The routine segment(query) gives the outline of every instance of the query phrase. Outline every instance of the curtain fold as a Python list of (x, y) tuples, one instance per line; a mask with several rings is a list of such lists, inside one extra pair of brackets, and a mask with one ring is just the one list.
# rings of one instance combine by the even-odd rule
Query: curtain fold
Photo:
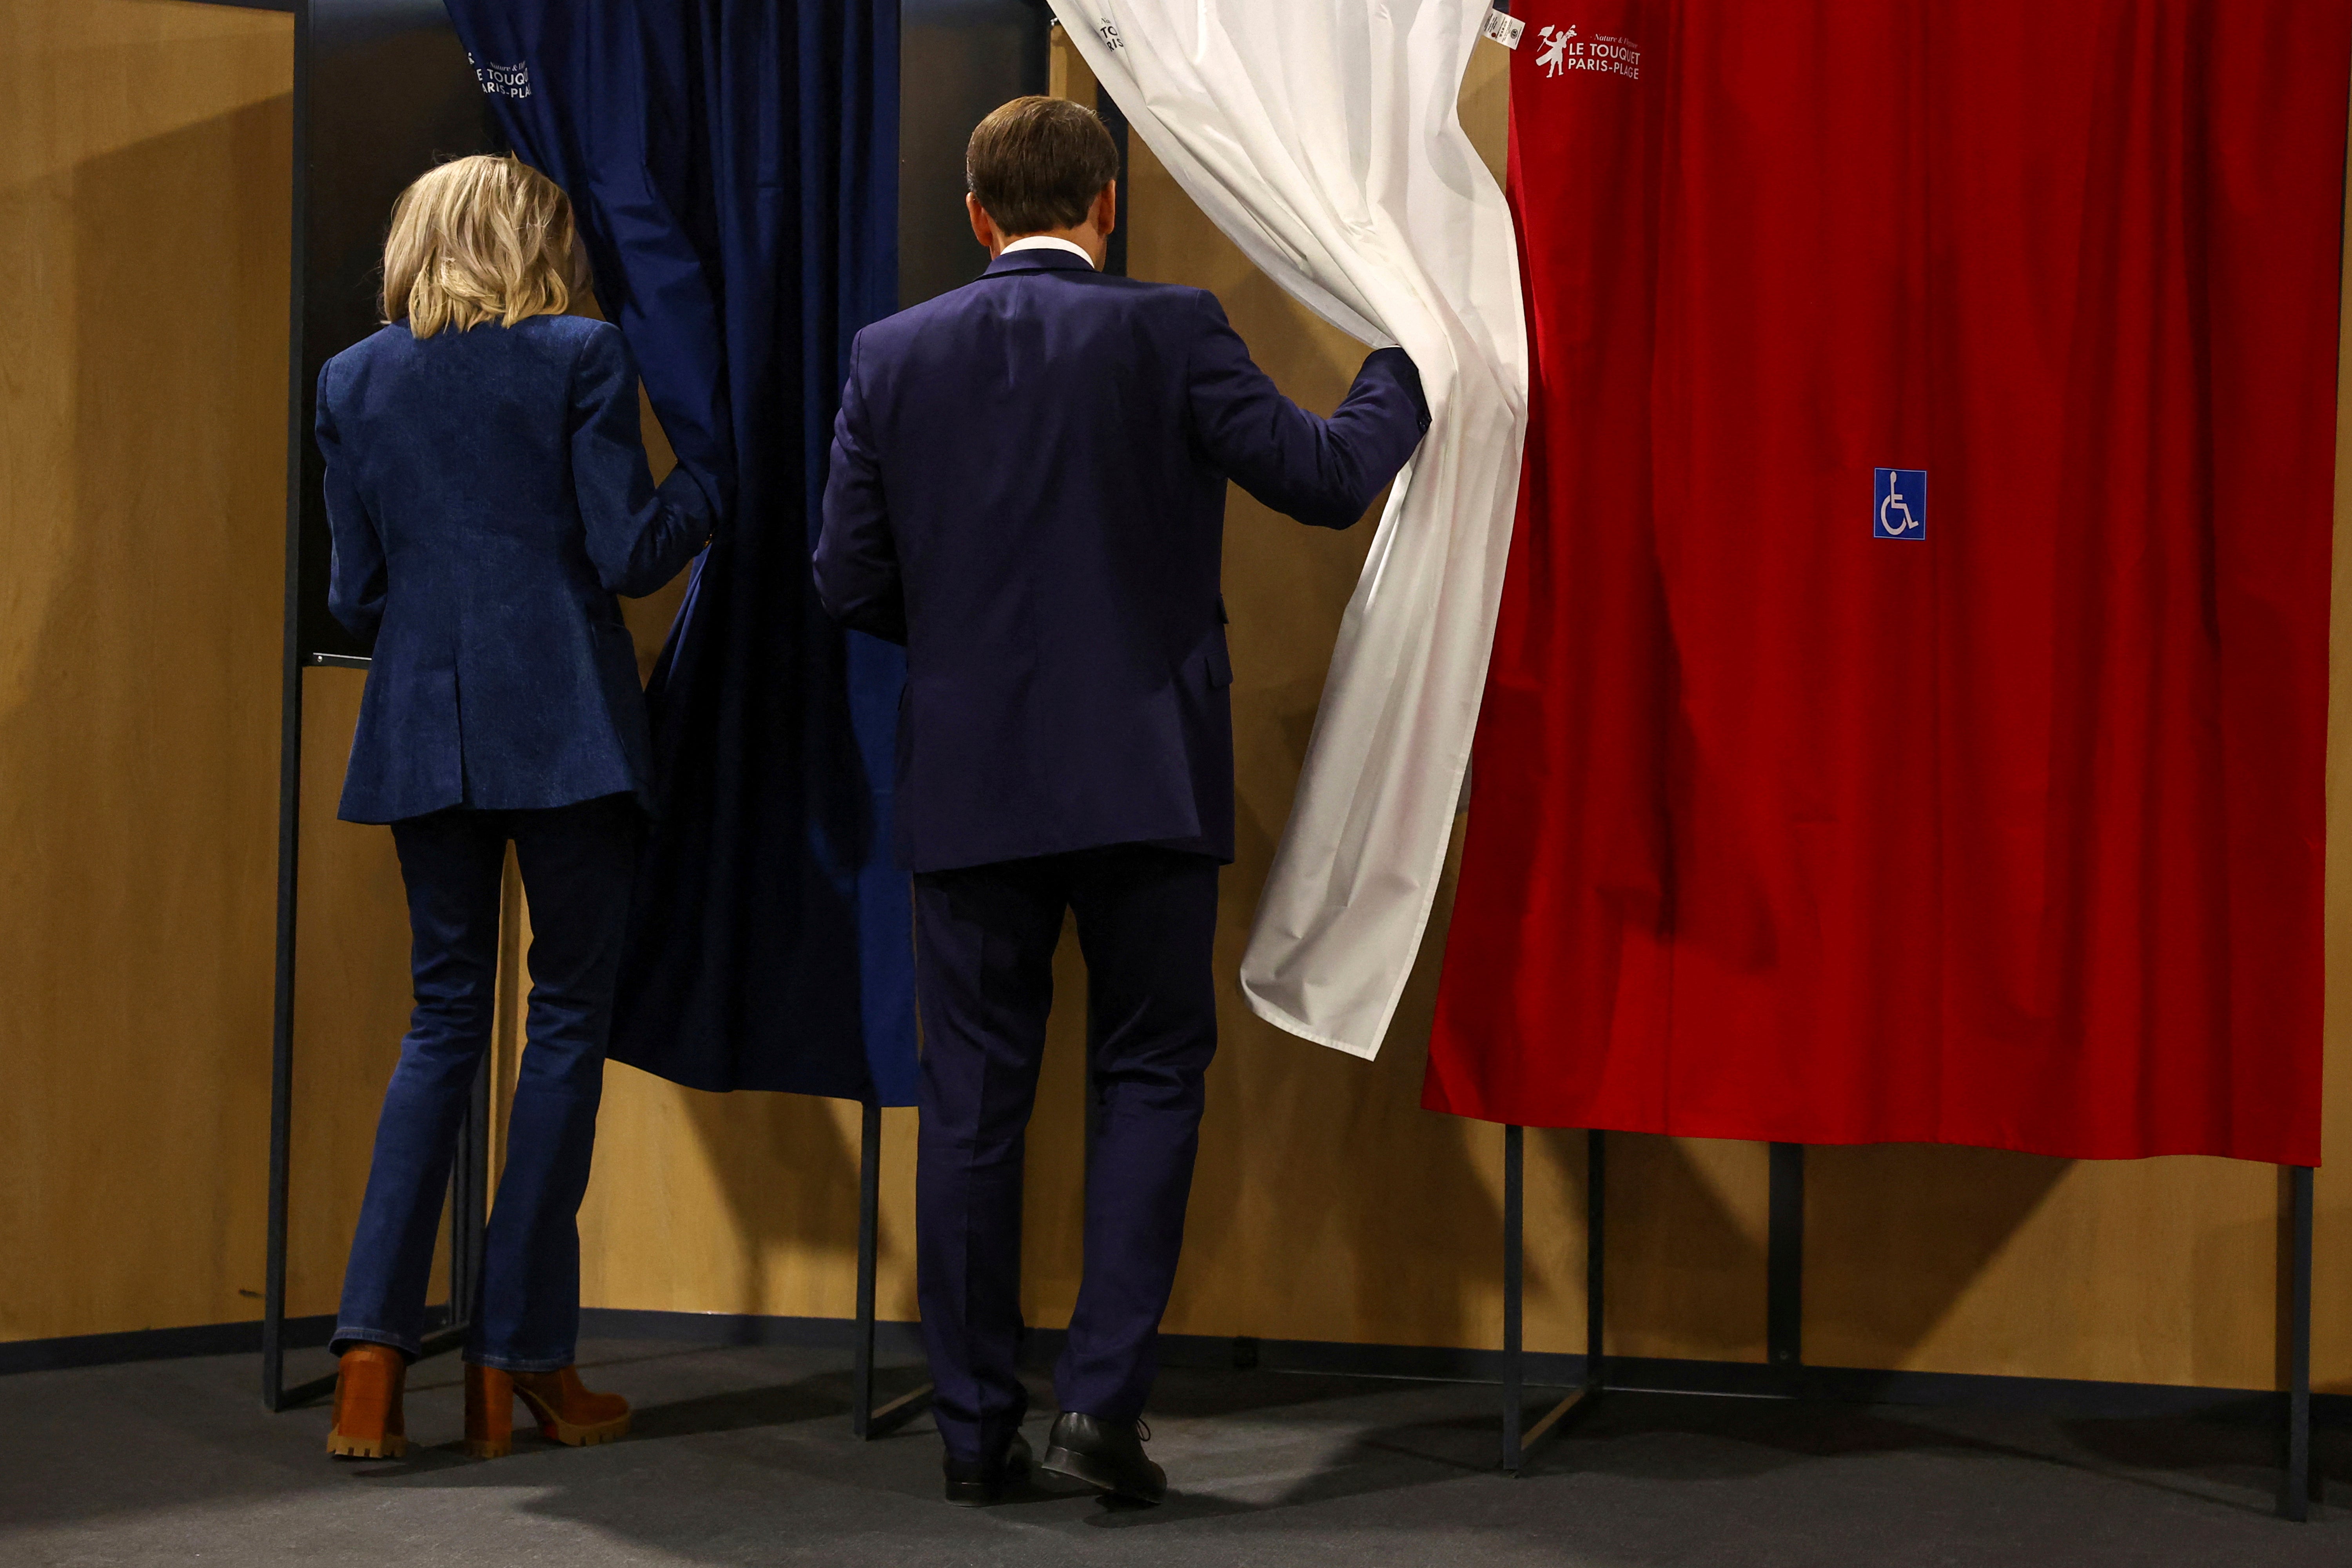
[(1527, 362), (1516, 244), (1505, 199), (1458, 123), (1455, 100), (1487, 6), (1483, 0), (1267, 4), (1267, 0), (1053, 0), (1056, 14), (1130, 125), (1213, 221), (1281, 287), (1335, 326), (1373, 347), (1398, 342), (1416, 360), (1433, 416), (1429, 436), (1396, 485), (1344, 620), (1297, 790), (1242, 966), (1243, 992), (1256, 1013), (1293, 1033), (1362, 1058), (1376, 1054), (1403, 989), (1438, 887), (1474, 731), (1507, 549), (1525, 423)]
[(830, 429), (853, 333), (897, 307), (898, 5), (891, 0), (447, 0), (452, 19), (519, 154), (556, 179), (572, 196), (604, 308), (626, 335), (677, 456), (728, 510), (729, 528), (700, 562), (649, 690), (662, 810), (642, 863), (610, 1054), (693, 1088), (770, 1089), (911, 1104), (915, 1070), (908, 889), (887, 847), (900, 650), (835, 627), (815, 601), (809, 571)]

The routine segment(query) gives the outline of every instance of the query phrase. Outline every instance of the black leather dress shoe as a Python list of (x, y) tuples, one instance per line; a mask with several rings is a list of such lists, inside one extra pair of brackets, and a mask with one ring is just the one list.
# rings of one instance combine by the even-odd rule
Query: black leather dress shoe
[(1160, 1503), (1167, 1493), (1164, 1469), (1146, 1458), (1139, 1424), (1113, 1422), (1085, 1414), (1064, 1413), (1052, 1426), (1043, 1468), (1078, 1480), (1118, 1497), (1148, 1504)]
[(945, 1501), (960, 1506), (975, 1507), (991, 1505), (1000, 1501), (1008, 1484), (1026, 1478), (1034, 1464), (1034, 1452), (1026, 1438), (1016, 1430), (1003, 1458), (995, 1464), (960, 1460), (950, 1455), (944, 1458)]

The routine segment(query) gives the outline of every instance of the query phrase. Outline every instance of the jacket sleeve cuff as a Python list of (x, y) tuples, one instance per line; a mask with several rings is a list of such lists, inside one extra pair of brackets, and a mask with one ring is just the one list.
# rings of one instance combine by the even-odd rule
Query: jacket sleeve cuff
[(721, 521), (707, 489), (687, 465), (680, 463), (657, 486), (657, 498), (662, 504), (697, 521), (705, 537), (716, 536)]
[(1391, 346), (1374, 351), (1366, 360), (1360, 374), (1370, 374), (1376, 365), (1409, 395), (1422, 431), (1425, 433), (1432, 421), (1417, 366), (1402, 348)]

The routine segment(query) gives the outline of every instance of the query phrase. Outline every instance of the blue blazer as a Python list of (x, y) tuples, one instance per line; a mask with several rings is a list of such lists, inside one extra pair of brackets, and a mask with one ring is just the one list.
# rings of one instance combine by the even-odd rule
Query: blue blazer
[(824, 606), (845, 625), (908, 646), (908, 680), (899, 722), (895, 815), (901, 863), (919, 873), (1129, 842), (1233, 858), (1233, 753), (1220, 570), (1227, 479), (1302, 522), (1342, 529), (1355, 522), (1418, 444), (1428, 420), (1416, 369), (1400, 350), (1375, 352), (1328, 421), (1299, 410), (1258, 369), (1209, 292), (1101, 275), (1066, 250), (1029, 250), (1001, 256), (975, 283), (867, 327), (856, 338), (835, 432), (814, 574)]
[(420, 340), (396, 322), (328, 361), (320, 374), (316, 423), (333, 546), (330, 606), (340, 621), (374, 647), (339, 816), (380, 824), (462, 805), (488, 809), (551, 807), (630, 791), (651, 809), (648, 722), (633, 645), (614, 595), (648, 594), (673, 578), (709, 537), (713, 515), (699, 486), (681, 468), (656, 489), (641, 441), (636, 368), (617, 329), (586, 318), (540, 315), (506, 329), (493, 323)]

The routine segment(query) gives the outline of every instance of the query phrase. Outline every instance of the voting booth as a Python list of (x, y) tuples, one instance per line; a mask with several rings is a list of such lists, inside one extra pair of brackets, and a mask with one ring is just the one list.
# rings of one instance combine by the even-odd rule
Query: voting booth
[[(551, 85), (491, 42), (469, 50), (443, 0), (308, 0), (296, 15), (296, 263), (291, 348), (278, 937), (263, 1392), (273, 1410), (318, 1395), (326, 1384), (287, 1385), (289, 1237), (295, 1208), (339, 1184), (321, 1175), (308, 1187), (295, 1168), (300, 1003), (306, 973), (301, 940), (306, 884), (331, 901), (349, 891), (303, 878), (302, 847), (328, 804), (318, 785), (341, 754), (306, 754), (305, 694), (316, 680), (334, 681), (333, 712), (346, 714), (367, 654), (326, 609), (330, 544), (313, 423), (319, 367), (380, 325), (379, 258), (386, 216), (402, 188), (431, 164), (462, 153), (514, 150), (514, 129), (540, 132), (539, 162), (585, 181), (604, 151), (593, 132), (631, 120), (620, 98), (630, 80), (555, 85), (604, 90), (564, 168), (552, 128), (531, 119)], [(702, 1089), (782, 1089), (852, 1099), (860, 1104), (858, 1289), (862, 1436), (869, 1421), (883, 1106), (910, 1103), (913, 1027), (905, 950), (903, 880), (887, 868), (887, 837), (858, 851), (870, 864), (849, 887), (879, 901), (878, 913), (834, 920), (835, 943), (802, 921), (790, 945), (809, 973), (802, 993), (713, 999), (732, 1022), (700, 1053), (674, 1043), (691, 1004), (639, 973), (631, 993), (652, 998), (617, 1031), (614, 1056)], [(849, 144), (876, 184), (855, 194), (876, 226), (861, 308), (866, 320), (962, 284), (982, 260), (961, 214), (961, 150), (973, 124), (1000, 101), (1050, 86), (1050, 14), (1040, 0), (910, 0), (873, 13), (882, 30), (864, 42), (886, 79), (872, 100), (878, 123), (856, 126), (857, 103), (836, 109), (873, 141)], [(451, 1188), (443, 1350), (462, 1339), (461, 1307), (472, 1295), (519, 1034), (523, 905), (510, 875), (502, 984), (505, 1024), (476, 1089)], [(710, 367), (664, 357), (657, 344), (692, 330), (656, 320), (638, 355), (655, 384), (648, 435), (696, 460), (728, 463), (700, 400)], [(817, 690), (865, 682), (885, 715), (895, 703), (895, 668), (879, 647), (864, 650), (870, 673), (820, 660), (797, 671), (797, 683)], [(583, 198), (583, 237), (609, 283), (602, 304), (628, 328), (635, 321), (615, 248), (625, 243)], [(861, 943), (879, 952), (862, 991), (880, 997), (831, 1033), (811, 1021), (828, 1005), (805, 989), (839, 989)], [(653, 99), (645, 119), (663, 121), (698, 63), (682, 55), (634, 59)], [(705, 680), (779, 679), (773, 658), (759, 647), (713, 650)], [(797, 402), (740, 435), (734, 456), (747, 461), (767, 442), (799, 452)], [(796, 517), (789, 534), (757, 518), (749, 528), (776, 535), (769, 574), (806, 576)], [(718, 614), (696, 570), (670, 639)], [(834, 771), (843, 764), (822, 754), (732, 764), (774, 773)], [(528, 8), (457, 6), (456, 16), (491, 28), (529, 22)], [(713, 39), (711, 61), (770, 52), (782, 38)], [(593, 29), (599, 17), (557, 6), (542, 18), (548, 27)], [(670, 857), (690, 877), (711, 857), (705, 839)], [(654, 671), (656, 692), (687, 680), (667, 654)], [(793, 956), (772, 947), (751, 957), (760, 973)], [(772, 809), (788, 842), (803, 832), (782, 804)], [(373, 1021), (396, 1038), (396, 1016), (386, 1005)], [(823, 82), (838, 62), (812, 59), (812, 77)], [(674, 772), (691, 778), (710, 769), (688, 758)], [(394, 935), (380, 906), (373, 922), (380, 941)], [(761, 96), (744, 105), (753, 118), (775, 107)], [(699, 908), (701, 890), (677, 890), (679, 903)], [(319, 1325), (306, 1320), (294, 1337), (316, 1339)], [(693, 708), (691, 695), (672, 694), (672, 710)]]

